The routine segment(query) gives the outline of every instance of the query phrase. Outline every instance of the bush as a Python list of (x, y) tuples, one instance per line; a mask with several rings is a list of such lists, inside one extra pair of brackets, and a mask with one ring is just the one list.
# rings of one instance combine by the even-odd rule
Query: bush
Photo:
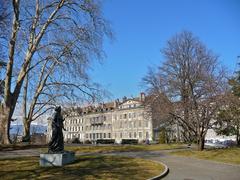
[(78, 138), (74, 138), (71, 142), (71, 143), (76, 144), (81, 144), (80, 140)]
[(138, 140), (136, 139), (122, 139), (121, 145), (122, 144), (138, 144)]
[(89, 140), (85, 140), (84, 143), (85, 144), (91, 144), (93, 143)]
[(114, 144), (115, 142), (115, 140), (113, 139), (97, 139), (96, 143), (99, 144)]
[(165, 144), (166, 142), (166, 133), (164, 129), (161, 131), (160, 130), (159, 137), (159, 143), (161, 144)]

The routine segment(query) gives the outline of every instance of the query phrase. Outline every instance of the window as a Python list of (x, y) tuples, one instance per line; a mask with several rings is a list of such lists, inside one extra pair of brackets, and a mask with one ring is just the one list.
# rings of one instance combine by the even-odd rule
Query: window
[(129, 113), (129, 118), (131, 118), (131, 113)]
[(132, 122), (129, 122), (129, 128), (132, 128)]
[(132, 135), (130, 131), (129, 136), (129, 138), (132, 138)]
[(139, 123), (139, 127), (143, 126), (142, 125), (140, 120)]
[(135, 131), (134, 133), (134, 138), (136, 138), (137, 137), (137, 133)]
[(124, 119), (128, 118), (127, 117), (127, 114), (124, 114)]
[(139, 132), (139, 138), (142, 138), (142, 132)]
[(122, 115), (120, 115), (120, 119), (122, 119)]
[(104, 133), (104, 138), (106, 138), (106, 133)]
[(123, 127), (128, 128), (128, 123), (129, 122), (125, 121), (125, 126)]
[(122, 131), (120, 134), (120, 138), (122, 138)]
[(145, 122), (146, 127), (148, 127), (148, 121)]
[(111, 138), (111, 133), (108, 133), (108, 138)]
[(146, 132), (146, 137), (148, 140), (149, 136), (149, 132)]
[(134, 119), (136, 117), (136, 113), (134, 111), (133, 116)]

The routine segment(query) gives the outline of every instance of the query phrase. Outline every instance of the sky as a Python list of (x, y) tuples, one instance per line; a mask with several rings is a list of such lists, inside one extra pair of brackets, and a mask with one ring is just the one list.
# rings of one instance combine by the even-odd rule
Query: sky
[(112, 28), (115, 35), (115, 41), (106, 40), (104, 43), (104, 50), (106, 54), (102, 64), (94, 64), (94, 68), (91, 72), (92, 80), (101, 84), (112, 93), (112, 99), (118, 98), (136, 96), (144, 90), (141, 86), (141, 80), (146, 74), (149, 66), (157, 66), (164, 61), (160, 51), (165, 45), (167, 40), (176, 34), (184, 30), (191, 31), (196, 36), (210, 49), (219, 56), (220, 62), (228, 68), (232, 72), (236, 68), (237, 58), (240, 54), (240, 0), (188, 0), (103, 0), (103, 11), (105, 18), (111, 22)]

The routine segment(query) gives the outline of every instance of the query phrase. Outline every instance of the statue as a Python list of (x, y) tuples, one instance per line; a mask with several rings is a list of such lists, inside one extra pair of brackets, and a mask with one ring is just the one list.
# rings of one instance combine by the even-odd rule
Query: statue
[(48, 153), (41, 153), (40, 156), (40, 162), (39, 160), (40, 166), (46, 167), (51, 166), (64, 166), (65, 164), (69, 164), (74, 162), (75, 160), (75, 152), (69, 151), (64, 151), (64, 147), (63, 134), (62, 130), (64, 130), (66, 131), (63, 124), (64, 120), (61, 114), (61, 108), (60, 106), (55, 108), (55, 112), (52, 119), (52, 125), (51, 123), (52, 129), (52, 136), (50, 142), (49, 141)]
[(48, 146), (48, 152), (51, 153), (60, 153), (64, 152), (64, 147), (63, 134), (62, 129), (65, 130), (64, 127), (63, 122), (64, 120), (61, 114), (61, 107), (59, 106), (55, 108), (55, 112), (52, 119), (52, 136)]

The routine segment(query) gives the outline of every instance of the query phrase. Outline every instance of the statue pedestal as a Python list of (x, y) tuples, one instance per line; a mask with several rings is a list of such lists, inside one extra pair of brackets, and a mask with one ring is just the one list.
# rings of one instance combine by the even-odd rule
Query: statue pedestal
[(44, 167), (51, 166), (62, 166), (66, 164), (68, 164), (74, 162), (75, 158), (75, 152), (67, 151), (66, 151), (62, 153), (50, 153), (40, 154), (40, 166)]

